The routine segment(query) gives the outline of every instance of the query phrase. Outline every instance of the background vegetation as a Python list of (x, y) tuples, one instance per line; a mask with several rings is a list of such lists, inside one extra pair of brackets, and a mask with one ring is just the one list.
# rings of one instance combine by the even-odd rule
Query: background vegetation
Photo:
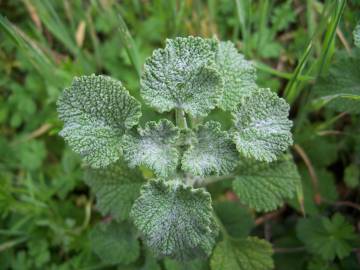
[[(95, 255), (89, 234), (96, 223), (108, 221), (112, 217), (100, 217), (94, 206), (94, 198), (83, 182), (80, 160), (64, 143), (57, 134), (62, 125), (57, 116), (55, 102), (62, 89), (70, 84), (73, 76), (93, 73), (110, 75), (122, 81), (135, 97), (139, 98), (138, 78), (142, 64), (155, 48), (162, 47), (166, 38), (191, 35), (206, 37), (215, 36), (222, 40), (232, 40), (246, 57), (253, 60), (258, 70), (258, 84), (276, 91), (292, 105), (291, 117), (294, 122), (294, 144), (292, 151), (302, 177), (303, 190), (297, 198), (275, 212), (264, 215), (246, 212), (239, 204), (235, 195), (228, 191), (230, 185), (227, 181), (216, 183), (211, 187), (215, 208), (222, 212), (231, 211), (231, 221), (224, 214), (223, 222), (230, 232), (257, 235), (273, 242), (275, 268), (281, 270), (360, 269), (360, 191), (360, 121), (359, 117), (360, 75), (359, 49), (355, 48), (352, 33), (360, 17), (360, 3), (356, 0), (303, 0), (207, 0), (130, 0), (120, 1), (104, 0), (72, 1), (0, 0), (0, 251), (0, 269), (115, 269), (104, 263)], [(124, 266), (118, 269), (180, 269), (186, 267), (169, 260), (145, 262), (140, 258), (136, 265)], [(212, 114), (210, 118), (230, 121), (227, 115), (219, 111)], [(198, 262), (183, 269), (207, 269), (207, 263)], [(142, 122), (157, 118), (156, 114), (144, 111)], [(340, 99), (332, 100), (334, 94)]]

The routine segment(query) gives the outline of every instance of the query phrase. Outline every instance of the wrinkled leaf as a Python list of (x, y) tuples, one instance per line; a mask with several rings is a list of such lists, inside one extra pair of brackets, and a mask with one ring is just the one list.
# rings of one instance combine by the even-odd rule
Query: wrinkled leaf
[(211, 269), (214, 270), (268, 270), (273, 269), (274, 265), (273, 261), (271, 257), (273, 252), (272, 251), (271, 244), (264, 240), (259, 239), (255, 237), (247, 237), (249, 238), (238, 240), (225, 240), (217, 244), (214, 250), (211, 260)]
[(230, 111), (236, 108), (241, 99), (244, 95), (248, 95), (252, 91), (258, 87), (255, 82), (256, 78), (256, 69), (252, 66), (251, 62), (246, 60), (242, 54), (238, 53), (233, 43), (229, 42), (220, 42), (218, 50), (216, 56), (216, 66), (224, 81), (224, 88), (223, 93), (217, 105), (224, 110)]
[(294, 197), (297, 188), (301, 183), (300, 178), (296, 166), (289, 156), (285, 156), (277, 161), (270, 163), (248, 162), (243, 164), (240, 170), (239, 175), (233, 182), (233, 187), (241, 202), (259, 211), (271, 211), (282, 205), (285, 199), (290, 199)]
[(186, 171), (198, 176), (203, 176), (213, 174), (217, 175), (230, 173), (235, 168), (238, 163), (238, 154), (235, 146), (230, 137), (226, 131), (221, 131), (221, 126), (219, 122), (211, 121), (203, 125), (199, 126), (195, 136), (195, 141), (184, 154), (182, 160), (182, 168)]
[(90, 186), (92, 191), (95, 193), (97, 201), (96, 205), (97, 207), (103, 215), (110, 215), (119, 220), (127, 219), (133, 203), (139, 195), (141, 186), (144, 182), (144, 178), (139, 170), (135, 169), (130, 170), (127, 165), (123, 160), (120, 160), (106, 168), (93, 169), (95, 168), (87, 168), (85, 172), (85, 182)]
[(186, 260), (198, 257), (205, 257), (210, 255), (218, 232), (217, 226), (212, 215), (211, 199), (210, 194), (203, 189), (194, 189), (178, 182), (165, 182), (158, 180), (153, 180), (144, 186), (139, 197), (135, 202), (131, 212), (134, 223), (142, 235), (146, 243), (158, 257), (167, 256), (179, 260)]
[(176, 169), (178, 163), (179, 155), (176, 144), (180, 134), (179, 129), (174, 126), (170, 121), (164, 119), (157, 122), (150, 122), (146, 123), (145, 128), (138, 128), (138, 135), (124, 135), (123, 146), (124, 156), (131, 168), (139, 165), (145, 165), (154, 170), (158, 176), (167, 176), (173, 173)]
[(233, 136), (238, 150), (244, 157), (269, 162), (276, 160), (279, 155), (289, 147), (293, 142), (290, 130), (292, 126), (292, 122), (288, 119), (289, 111), (289, 106), (284, 99), (280, 98), (268, 89), (258, 89), (249, 96), (244, 97), (239, 105), (233, 114), (235, 129)]
[(141, 80), (141, 92), (142, 96), (147, 103), (161, 112), (169, 111), (173, 109), (182, 109), (186, 112), (194, 116), (205, 116), (210, 110), (214, 108), (222, 92), (223, 82), (220, 75), (215, 69), (214, 64), (215, 54), (217, 47), (217, 42), (214, 40), (191, 37), (168, 39), (166, 43), (165, 49), (159, 49), (154, 51), (152, 56), (145, 62), (143, 74)]
[(92, 75), (88, 76), (76, 77), (73, 82), (70, 88), (65, 89), (58, 100), (58, 111), (60, 119), (64, 121), (64, 128), (60, 133), (70, 145), (74, 151), (81, 155), (86, 162), (91, 166), (96, 168), (100, 167), (104, 167), (116, 161), (121, 155), (121, 139), (126, 130), (131, 128), (138, 123), (138, 119), (141, 117), (140, 103), (130, 96), (128, 92), (120, 82), (109, 77)]

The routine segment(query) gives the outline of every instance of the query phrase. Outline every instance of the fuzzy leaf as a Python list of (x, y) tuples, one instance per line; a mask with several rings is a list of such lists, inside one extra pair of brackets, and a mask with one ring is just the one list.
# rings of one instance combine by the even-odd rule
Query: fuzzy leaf
[(158, 257), (167, 256), (179, 260), (186, 260), (210, 255), (218, 232), (217, 226), (212, 215), (211, 199), (210, 194), (203, 189), (195, 189), (178, 182), (165, 182), (158, 180), (153, 180), (143, 187), (140, 197), (136, 200), (132, 209), (131, 214), (135, 225), (142, 234), (146, 243)]
[(257, 89), (256, 81), (256, 69), (252, 66), (251, 62), (246, 60), (242, 54), (238, 53), (233, 43), (229, 42), (220, 42), (218, 50), (216, 56), (216, 66), (224, 81), (224, 88), (223, 93), (217, 105), (224, 110), (230, 111), (235, 109), (238, 104), (243, 96), (248, 94), (255, 89)]
[(289, 147), (293, 142), (290, 130), (292, 126), (292, 122), (288, 118), (289, 110), (289, 106), (284, 99), (280, 98), (268, 89), (258, 89), (249, 96), (245, 96), (233, 114), (235, 127), (234, 138), (238, 151), (246, 158), (251, 158), (256, 160), (270, 162), (276, 160), (279, 155)]
[(95, 168), (104, 167), (116, 161), (121, 155), (121, 139), (125, 131), (137, 124), (141, 114), (140, 103), (130, 96), (127, 90), (123, 87), (121, 83), (109, 77), (92, 75), (88, 76), (76, 77), (73, 82), (70, 88), (65, 89), (58, 101), (58, 110), (59, 116), (64, 122), (64, 128), (60, 133), (70, 145), (74, 151), (81, 155), (88, 164)]
[(284, 200), (292, 198), (301, 182), (296, 166), (289, 156), (284, 156), (284, 157), (275, 162), (269, 163), (264, 163), (254, 162), (244, 163), (240, 170), (240, 176), (235, 179), (233, 183), (233, 187), (241, 202), (248, 205), (258, 211), (271, 211), (282, 205)]
[(360, 48), (360, 22), (358, 22), (353, 32), (353, 37), (355, 46), (359, 48)]
[(152, 56), (145, 62), (143, 75), (141, 79), (141, 92), (142, 96), (147, 103), (161, 112), (169, 111), (176, 108), (181, 109), (194, 116), (205, 116), (210, 110), (214, 108), (222, 92), (223, 83), (219, 74), (215, 69), (214, 64), (215, 54), (217, 47), (217, 41), (209, 39), (204, 39), (197, 37), (189, 37), (183, 38), (180, 37), (167, 40), (165, 49), (159, 49), (154, 51)]
[(129, 169), (124, 161), (120, 160), (113, 164), (112, 164), (106, 168), (102, 169), (87, 168), (85, 172), (85, 182), (90, 186), (92, 191), (96, 194), (97, 202), (97, 207), (103, 215), (110, 215), (119, 220), (127, 219), (133, 203), (139, 195), (141, 186), (144, 182), (141, 172), (135, 169), (131, 170)]
[(320, 218), (316, 217), (300, 220), (296, 228), (298, 237), (305, 245), (308, 251), (314, 254), (319, 255), (326, 260), (332, 260), (336, 257), (341, 259), (349, 255), (352, 250), (352, 243), (355, 239), (359, 239), (354, 230), (353, 226), (347, 222), (341, 214), (337, 213), (330, 219), (323, 217)]
[(315, 85), (314, 91), (321, 97), (317, 101), (336, 111), (341, 112), (360, 113), (360, 59), (347, 57), (342, 59), (341, 59), (336, 63), (332, 65), (327, 76), (320, 78)]
[(176, 169), (179, 157), (179, 153), (176, 147), (176, 144), (180, 134), (179, 129), (174, 126), (173, 123), (164, 119), (157, 122), (147, 122), (144, 129), (140, 128), (138, 130), (138, 135), (133, 136), (129, 135), (124, 135), (123, 145), (124, 157), (128, 162), (130, 167), (134, 167), (138, 165), (145, 165), (154, 170), (158, 176), (161, 176), (165, 177), (173, 173)]
[(190, 145), (189, 149), (184, 154), (182, 160), (182, 166), (183, 170), (198, 176), (202, 176), (209, 175), (213, 173), (217, 175), (222, 174), (226, 174), (232, 171), (236, 166), (238, 162), (238, 154), (235, 146), (226, 131), (221, 131), (221, 126), (219, 122), (211, 121), (203, 125), (199, 126), (195, 136), (197, 141)]
[(255, 237), (248, 237), (247, 239), (235, 240), (225, 240), (217, 244), (214, 250), (211, 260), (211, 270), (266, 270), (273, 269), (274, 265), (273, 261), (271, 257), (273, 252), (270, 243), (264, 240), (259, 239)]
[(90, 233), (90, 238), (92, 245), (93, 252), (98, 255), (103, 262), (109, 264), (128, 264), (135, 261), (138, 257), (140, 253), (139, 241), (135, 238), (134, 234), (131, 229), (128, 225), (124, 223), (120, 224), (115, 222), (109, 223), (111, 224), (100, 223), (95, 226)]

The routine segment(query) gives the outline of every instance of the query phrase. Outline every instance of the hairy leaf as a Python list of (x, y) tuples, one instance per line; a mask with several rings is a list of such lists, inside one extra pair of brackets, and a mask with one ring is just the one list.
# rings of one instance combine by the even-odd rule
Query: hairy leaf
[(123, 160), (120, 160), (106, 168), (93, 169), (95, 168), (87, 168), (85, 172), (85, 182), (90, 186), (92, 191), (96, 194), (97, 202), (97, 207), (103, 215), (110, 215), (119, 220), (127, 219), (133, 203), (139, 195), (141, 186), (144, 182), (141, 172), (135, 169), (131, 170), (129, 169)]
[(314, 86), (315, 87), (314, 91), (320, 96), (319, 101), (335, 111), (355, 113), (360, 113), (360, 59), (347, 57), (342, 59), (341, 59), (336, 63), (332, 65), (327, 76), (321, 77)]
[(288, 118), (289, 110), (289, 106), (284, 99), (280, 98), (268, 89), (258, 89), (249, 96), (245, 96), (233, 114), (235, 127), (234, 138), (238, 151), (246, 158), (252, 158), (261, 161), (270, 162), (276, 160), (278, 156), (292, 144), (292, 136), (290, 130), (292, 126), (292, 122)]
[(212, 215), (211, 198), (209, 193), (202, 189), (195, 189), (178, 182), (165, 182), (158, 180), (153, 180), (143, 187), (140, 197), (136, 200), (132, 209), (131, 214), (135, 225), (143, 235), (145, 241), (157, 256), (168, 256), (180, 260), (186, 260), (198, 257), (206, 257), (211, 253), (218, 231), (217, 226)]
[(282, 205), (284, 200), (292, 198), (296, 191), (297, 187), (301, 184), (299, 175), (296, 166), (289, 156), (284, 156), (283, 158), (271, 163), (264, 163), (254, 162), (244, 163), (240, 171), (240, 176), (235, 179), (233, 183), (233, 187), (236, 193), (239, 197), (240, 201), (259, 211), (271, 211)]
[(116, 161), (121, 155), (121, 139), (125, 131), (137, 124), (141, 114), (140, 103), (130, 96), (127, 91), (120, 82), (109, 77), (92, 75), (88, 76), (76, 77), (73, 82), (70, 88), (65, 89), (58, 101), (58, 110), (59, 116), (64, 122), (64, 128), (60, 133), (70, 145), (74, 151), (80, 154), (88, 164), (95, 168), (104, 167)]
[(226, 131), (221, 131), (221, 126), (219, 122), (211, 121), (203, 125), (199, 126), (195, 136), (197, 141), (190, 145), (189, 149), (184, 154), (182, 160), (182, 166), (183, 170), (198, 176), (202, 176), (209, 175), (213, 173), (217, 175), (222, 174), (226, 174), (232, 171), (236, 166), (238, 162), (238, 154), (235, 146), (230, 137)]
[(271, 257), (273, 252), (270, 243), (264, 240), (259, 239), (255, 237), (248, 237), (247, 239), (237, 240), (225, 240), (217, 244), (214, 250), (211, 260), (211, 270), (266, 270), (273, 269), (274, 265), (273, 261)]
[(359, 238), (356, 234), (352, 225), (348, 223), (342, 215), (337, 213), (330, 219), (323, 217), (316, 217), (299, 220), (297, 227), (297, 234), (299, 239), (305, 244), (308, 251), (314, 254), (319, 255), (326, 260), (332, 260), (336, 257), (341, 259), (349, 255), (352, 249), (352, 243), (355, 239)]
[(217, 105), (224, 110), (234, 110), (240, 101), (243, 96), (248, 94), (255, 89), (257, 89), (257, 86), (255, 82), (256, 78), (256, 69), (252, 66), (251, 62), (246, 60), (242, 54), (238, 53), (234, 45), (230, 42), (220, 42), (218, 50), (216, 56), (216, 66), (224, 81), (224, 88), (223, 93)]
[(124, 157), (128, 162), (130, 167), (134, 167), (138, 165), (145, 165), (154, 170), (158, 176), (162, 176), (165, 177), (173, 173), (176, 169), (178, 163), (179, 155), (176, 144), (180, 134), (179, 129), (173, 125), (173, 123), (164, 119), (157, 122), (150, 122), (146, 123), (145, 128), (139, 128), (137, 136), (127, 135), (124, 136), (123, 145)]
[(101, 223), (97, 224), (92, 230), (90, 234), (90, 238), (92, 245), (93, 252), (99, 256), (104, 263), (111, 264), (128, 264), (135, 261), (138, 257), (140, 252), (139, 242), (134, 235), (129, 225), (122, 223), (121, 224), (114, 222), (109, 224)]
[(152, 56), (145, 62), (143, 74), (141, 80), (141, 93), (145, 101), (160, 112), (168, 111), (176, 108), (181, 109), (194, 116), (202, 116), (207, 114), (210, 110), (214, 108), (222, 92), (223, 82), (220, 75), (215, 69), (214, 64), (215, 54), (217, 47), (217, 41), (209, 39), (204, 39), (197, 37), (189, 37), (183, 38), (180, 37), (167, 40), (165, 49), (159, 49), (154, 51)]

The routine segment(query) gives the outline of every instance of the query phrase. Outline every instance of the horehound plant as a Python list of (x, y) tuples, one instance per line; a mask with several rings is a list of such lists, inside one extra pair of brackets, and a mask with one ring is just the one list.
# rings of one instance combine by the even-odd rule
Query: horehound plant
[[(211, 263), (212, 269), (270, 269), (274, 266), (271, 257), (272, 249), (269, 243), (256, 237), (234, 238), (230, 236), (213, 210), (211, 195), (206, 189), (207, 185), (223, 179), (233, 179), (233, 188), (241, 203), (259, 212), (271, 211), (282, 205), (285, 200), (293, 197), (299, 186), (299, 176), (291, 157), (285, 152), (292, 143), (291, 122), (288, 118), (289, 105), (269, 89), (262, 89), (256, 86), (256, 71), (252, 64), (239, 54), (232, 43), (197, 37), (167, 39), (165, 48), (155, 50), (145, 63), (142, 71), (140, 92), (145, 104), (167, 117), (158, 121), (151, 121), (142, 126), (138, 125), (141, 115), (141, 105), (125, 88), (120, 81), (101, 75), (76, 77), (70, 87), (65, 89), (58, 101), (59, 116), (64, 122), (64, 127), (60, 134), (74, 150), (82, 157), (86, 167), (85, 181), (96, 195), (98, 209), (104, 215), (110, 215), (114, 221), (110, 224), (100, 224), (90, 235), (98, 243), (93, 250), (107, 262), (129, 264), (139, 257), (139, 237), (157, 258), (168, 257), (182, 261), (208, 257), (212, 254)], [(231, 113), (232, 127), (225, 131), (219, 122), (206, 118), (213, 109)], [(153, 172), (153, 179), (145, 179), (142, 172), (146, 167)], [(134, 233), (129, 221), (134, 224), (138, 233)]]

